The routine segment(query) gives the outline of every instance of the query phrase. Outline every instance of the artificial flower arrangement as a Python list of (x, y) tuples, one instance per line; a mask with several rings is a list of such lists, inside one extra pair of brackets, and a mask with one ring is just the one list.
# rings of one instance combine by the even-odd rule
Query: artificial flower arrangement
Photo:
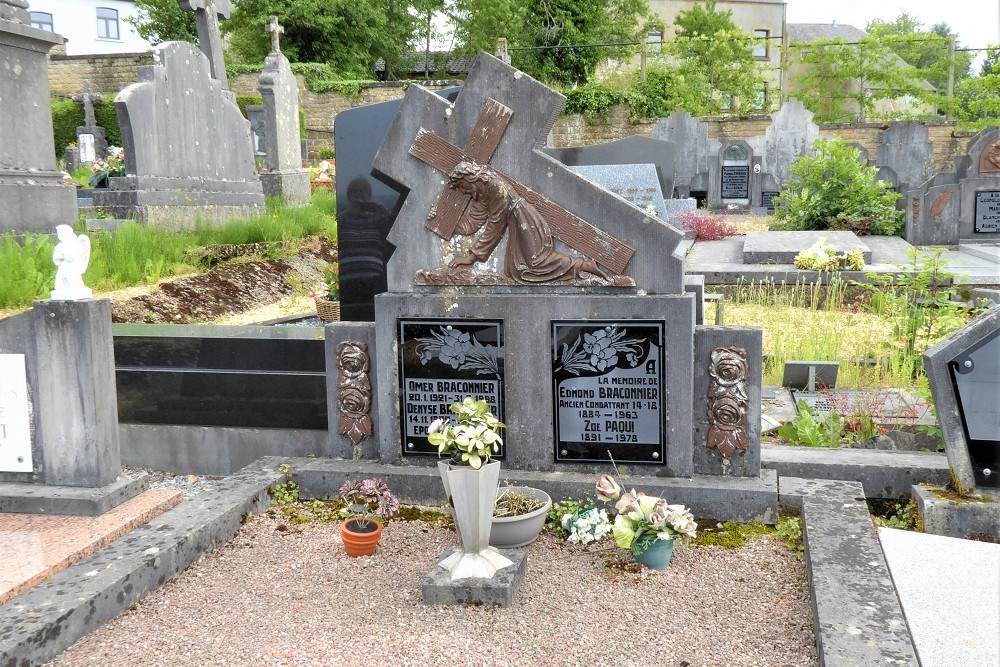
[(858, 271), (863, 270), (865, 266), (863, 252), (859, 250), (852, 250), (838, 256), (835, 248), (826, 242), (825, 238), (820, 238), (815, 244), (797, 254), (794, 260), (795, 267), (804, 270), (833, 271), (847, 269)]
[(673, 540), (680, 537), (695, 537), (697, 525), (691, 512), (684, 505), (670, 504), (663, 498), (647, 495), (634, 489), (625, 493), (612, 476), (602, 474), (596, 486), (597, 497), (605, 502), (616, 502), (615, 508), (618, 513), (614, 521), (612, 532), (616, 544), (623, 549), (629, 549), (635, 554), (641, 553), (657, 539), (664, 540)]
[(567, 541), (574, 544), (586, 544), (600, 540), (612, 532), (612, 526), (606, 510), (592, 506), (571, 514), (567, 513), (562, 516), (561, 527), (569, 533)]
[(313, 299), (325, 299), (331, 301), (340, 301), (340, 289), (339, 264), (335, 262), (323, 268), (323, 283), (318, 290), (313, 290), (310, 295)]
[(475, 400), (471, 397), (465, 397), (462, 403), (453, 403), (450, 409), (456, 416), (454, 425), (443, 419), (436, 419), (428, 429), (428, 441), (433, 445), (438, 447), (439, 456), (450, 456), (454, 465), (467, 465), (477, 470), (488, 463), (493, 453), (499, 452), (503, 442), (498, 430), (507, 427), (491, 413), (485, 400)]
[(400, 510), (400, 502), (381, 479), (366, 479), (361, 481), (348, 480), (340, 487), (339, 492), (341, 498), (346, 504), (346, 511), (349, 515), (362, 517), (373, 516), (387, 517), (397, 514)]
[(90, 188), (99, 187), (108, 187), (108, 177), (116, 177), (124, 175), (124, 148), (113, 146), (109, 146), (107, 150), (107, 156), (104, 158), (99, 158), (93, 163), (92, 168), (93, 175), (89, 181)]

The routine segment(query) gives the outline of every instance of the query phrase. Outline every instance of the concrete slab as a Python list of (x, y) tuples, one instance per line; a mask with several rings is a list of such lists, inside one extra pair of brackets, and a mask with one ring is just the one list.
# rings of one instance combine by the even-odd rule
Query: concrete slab
[(834, 247), (838, 254), (858, 250), (862, 251), (866, 265), (872, 261), (872, 249), (851, 231), (782, 231), (750, 232), (746, 234), (743, 249), (743, 261), (747, 264), (793, 264), (796, 256), (822, 239), (825, 243)]
[(815, 630), (820, 665), (826, 667), (855, 667), (863, 665), (918, 665), (917, 656), (865, 503), (861, 484), (845, 483), (822, 494), (803, 498), (803, 530), (808, 574), (813, 605)]
[(99, 516), (144, 492), (149, 488), (147, 475), (143, 474), (135, 474), (123, 472), (117, 479), (106, 485), (97, 487), (85, 487), (5, 482), (0, 483), (0, 512), (83, 516), (94, 517)]
[(879, 527), (879, 539), (922, 667), (995, 667), (1000, 664), (1000, 642), (997, 637), (1000, 626), (1000, 545)]
[(973, 498), (958, 500), (949, 498), (944, 486), (935, 486), (915, 485), (913, 489), (913, 498), (916, 500), (926, 533), (957, 538), (968, 538), (973, 535), (984, 534), (1000, 540), (1000, 494), (994, 490), (978, 489), (979, 493)]
[(498, 571), (490, 578), (473, 578), (451, 581), (449, 572), (439, 564), (458, 549), (452, 548), (444, 553), (421, 584), (422, 599), (425, 605), (493, 605), (501, 607), (509, 607), (517, 593), (525, 575), (528, 557), (525, 551), (501, 548), (500, 553), (514, 563)]
[(885, 450), (840, 448), (836, 449), (778, 446), (763, 446), (760, 460), (764, 468), (777, 471), (780, 478), (793, 477), (808, 479), (855, 481), (863, 483), (865, 497), (891, 499), (909, 495), (914, 484), (924, 483), (947, 484), (949, 467), (945, 454), (934, 452), (908, 452)]
[(961, 243), (958, 246), (958, 250), (973, 256), (989, 260), (995, 263), (1000, 263), (1000, 245)]

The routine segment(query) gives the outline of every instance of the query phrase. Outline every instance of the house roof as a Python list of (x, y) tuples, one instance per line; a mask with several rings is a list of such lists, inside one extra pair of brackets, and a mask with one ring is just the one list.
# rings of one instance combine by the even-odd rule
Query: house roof
[[(785, 28), (789, 43), (809, 43), (814, 41), (840, 39), (846, 42), (853, 42), (869, 36), (867, 32), (849, 24), (825, 23), (786, 23)], [(919, 85), (927, 90), (936, 91), (935, 87), (924, 79)], [(894, 53), (886, 58), (892, 58), (900, 65), (907, 65), (905, 61)]]
[[(446, 72), (450, 74), (467, 74), (474, 60), (474, 56), (459, 55), (444, 51), (431, 51), (427, 71), (432, 72)], [(402, 53), (401, 58), (405, 72), (409, 74), (422, 74), (425, 70), (426, 53), (422, 51), (418, 52), (411, 51)], [(375, 64), (374, 71), (380, 73), (385, 72), (385, 61), (381, 57)], [(396, 72), (400, 74), (404, 72)]]

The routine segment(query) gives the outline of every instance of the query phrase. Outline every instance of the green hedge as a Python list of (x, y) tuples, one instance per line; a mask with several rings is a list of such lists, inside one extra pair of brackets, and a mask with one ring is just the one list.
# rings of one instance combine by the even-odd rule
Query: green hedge
[[(55, 100), (51, 105), (56, 158), (62, 158), (67, 144), (76, 142), (76, 128), (83, 125), (85, 119), (82, 103), (71, 100)], [(110, 145), (121, 146), (121, 135), (112, 95), (105, 95), (103, 101), (94, 103), (95, 118), (97, 123), (105, 129), (107, 141)]]

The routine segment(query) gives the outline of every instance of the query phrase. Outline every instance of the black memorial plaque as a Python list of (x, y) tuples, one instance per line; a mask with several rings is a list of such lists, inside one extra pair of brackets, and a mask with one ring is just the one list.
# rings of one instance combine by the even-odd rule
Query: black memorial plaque
[(664, 323), (657, 321), (630, 320), (621, 322), (589, 321), (552, 321), (553, 384), (553, 408), (555, 432), (555, 460), (566, 462), (589, 461), (608, 461), (609, 452), (619, 462), (662, 464), (665, 458), (663, 384), (663, 359)]
[[(400, 412), (403, 455), (437, 455), (438, 449), (427, 442), (427, 428), (438, 418), (453, 420), (454, 415), (450, 410), (451, 405), (469, 396), (487, 401), (491, 411), (500, 421), (504, 421), (503, 344), (502, 322), (497, 320), (417, 320), (405, 319), (399, 321)], [(502, 448), (495, 458), (503, 458)]]
[(721, 199), (749, 199), (749, 166), (727, 166), (722, 166), (721, 183)]
[(975, 200), (974, 231), (977, 233), (996, 233), (1000, 232), (1000, 191), (977, 191)]
[(1000, 332), (995, 332), (968, 349), (948, 364), (958, 403), (958, 410), (967, 441), (970, 461), (977, 487), (1000, 488), (1000, 416), (997, 411), (996, 397), (1000, 391)]
[(766, 209), (773, 210), (776, 208), (774, 200), (781, 194), (779, 191), (761, 191), (761, 207)]

